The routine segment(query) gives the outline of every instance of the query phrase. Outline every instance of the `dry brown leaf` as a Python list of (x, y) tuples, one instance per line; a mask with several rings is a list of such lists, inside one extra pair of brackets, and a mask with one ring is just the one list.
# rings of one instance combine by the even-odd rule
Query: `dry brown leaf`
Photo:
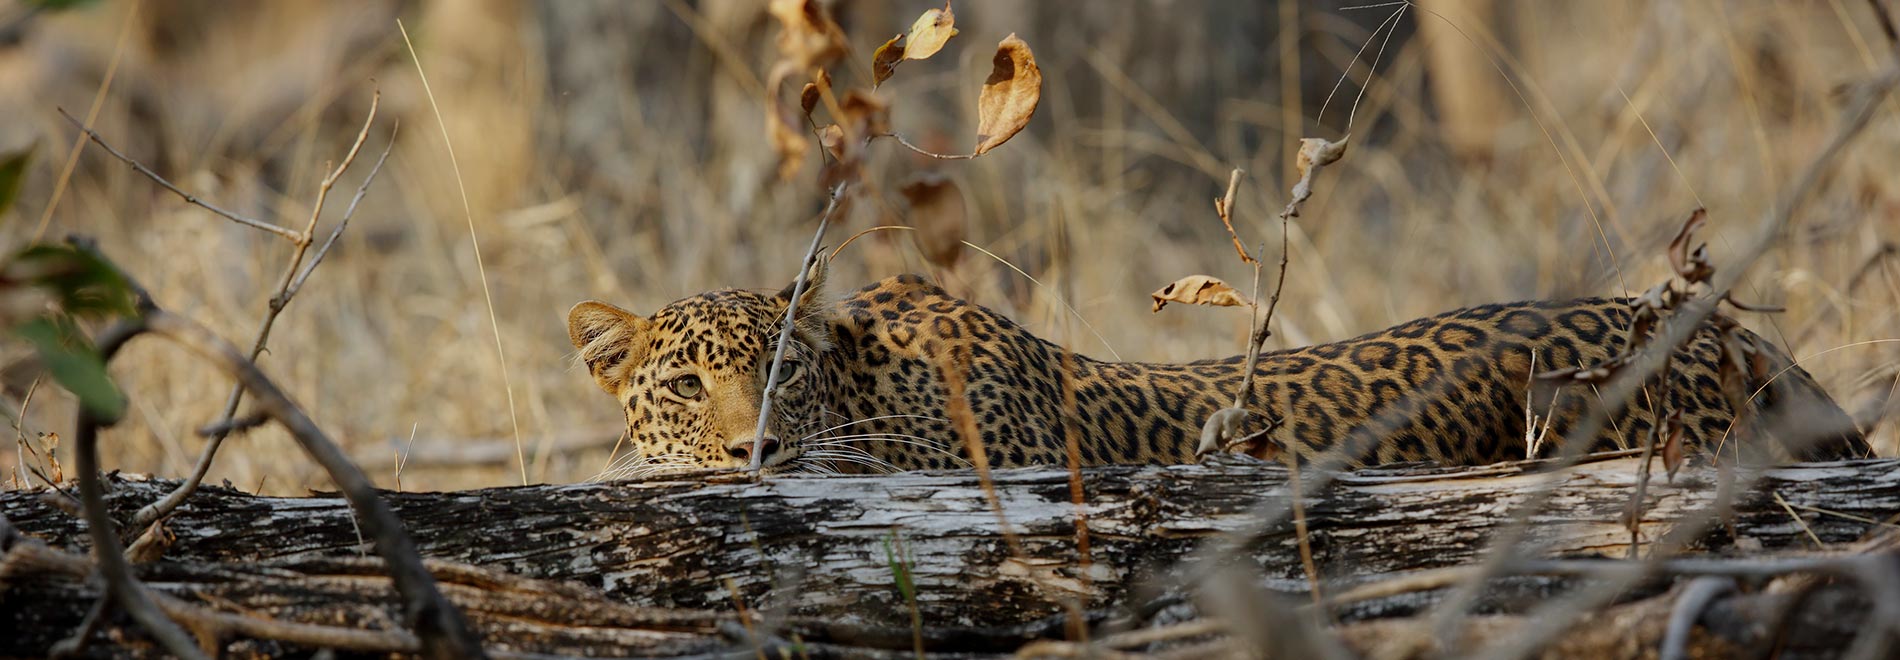
[(802, 71), (825, 66), (844, 54), (845, 48), (841, 30), (824, 11), (823, 7), (815, 0), (772, 0), (768, 8), (769, 12), (780, 21), (782, 29), (776, 42), (783, 62), (790, 62)]
[(961, 190), (954, 180), (937, 173), (920, 173), (902, 185), (899, 190), (910, 203), (909, 224), (917, 230), (912, 233), (916, 245), (927, 261), (941, 268), (949, 268), (959, 261), (963, 253), (966, 219), (965, 201)]
[(954, 15), (948, 0), (943, 8), (927, 10), (914, 22), (907, 36), (902, 59), (915, 60), (925, 59), (940, 51), (947, 41), (958, 34), (958, 30), (954, 27)]
[(844, 115), (842, 122), (852, 130), (853, 137), (860, 140), (890, 132), (888, 119), (889, 105), (886, 101), (871, 93), (860, 89), (852, 89), (840, 103), (840, 108)]
[(780, 90), (783, 83), (797, 69), (794, 64), (782, 61), (774, 66), (768, 78), (767, 89), (769, 110), (766, 114), (766, 125), (768, 140), (779, 158), (778, 171), (781, 179), (788, 180), (796, 176), (802, 166), (805, 153), (809, 147), (809, 141), (799, 122), (799, 114), (781, 98)]
[(872, 68), (874, 79), (874, 89), (884, 81), (893, 76), (898, 65), (904, 60), (905, 48), (898, 46), (899, 42), (905, 38), (905, 34), (900, 33), (880, 46), (874, 53)]
[(844, 132), (837, 124), (830, 124), (818, 130), (818, 134), (821, 145), (836, 158), (842, 159), (842, 154), (844, 142)]
[(1283, 215), (1290, 216), (1297, 216), (1297, 206), (1311, 196), (1313, 179), (1321, 168), (1338, 161), (1345, 154), (1350, 137), (1349, 135), (1335, 142), (1319, 138), (1302, 138), (1296, 161), (1296, 168), (1299, 178), (1292, 189), (1292, 199)]
[(975, 155), (982, 155), (1004, 143), (1025, 127), (1033, 116), (1039, 102), (1042, 77), (1029, 46), (1013, 33), (1000, 42), (993, 58), (993, 69), (979, 96), (979, 125)]
[(804, 114), (808, 119), (822, 98), (824, 90), (830, 89), (832, 84), (831, 79), (827, 71), (820, 69), (816, 78), (813, 82), (806, 83), (801, 91), (801, 108)]
[(1153, 301), (1152, 312), (1158, 312), (1169, 302), (1199, 305), (1224, 306), (1244, 306), (1250, 304), (1240, 293), (1220, 279), (1204, 275), (1191, 275), (1180, 279), (1151, 294)]
[(1687, 282), (1694, 283), (1706, 281), (1714, 270), (1707, 260), (1706, 245), (1699, 245), (1691, 251), (1689, 247), (1693, 233), (1707, 222), (1706, 209), (1697, 208), (1692, 213), (1669, 245), (1668, 252), (1669, 259), (1676, 274)]
[(1681, 410), (1674, 410), (1664, 419), (1663, 429), (1660, 433), (1665, 439), (1661, 447), (1661, 452), (1668, 479), (1672, 482), (1683, 462), (1683, 453), (1684, 429), (1681, 417)]

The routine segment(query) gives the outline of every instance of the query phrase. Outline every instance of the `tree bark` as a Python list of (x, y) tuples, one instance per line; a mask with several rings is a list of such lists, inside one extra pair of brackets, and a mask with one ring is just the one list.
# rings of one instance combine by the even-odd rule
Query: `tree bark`
[[(1287, 474), (1280, 466), (1225, 456), (1196, 466), (1095, 468), (1084, 472), (1085, 505), (1071, 503), (1068, 472), (1056, 469), (999, 470), (992, 487), (1012, 534), (1002, 535), (984, 485), (968, 472), (748, 480), (728, 474), (616, 483), (497, 488), (458, 493), (384, 493), (456, 602), (489, 640), (514, 651), (638, 654), (705, 653), (797, 639), (820, 651), (910, 650), (917, 636), (930, 651), (1008, 652), (1038, 638), (1063, 639), (1075, 613), (1094, 623), (1150, 623), (1198, 603), (1195, 553), (1215, 537), (1254, 526), (1259, 511), (1285, 503)], [(1618, 458), (1546, 474), (1536, 463), (1461, 469), (1385, 468), (1343, 474), (1304, 502), (1312, 552), (1326, 592), (1481, 561), (1513, 508), (1541, 484), (1553, 483), (1552, 497), (1526, 532), (1535, 557), (1624, 557), (1631, 537), (1622, 517), (1636, 474), (1636, 460)], [(165, 524), (175, 540), (140, 574), (152, 589), (210, 609), (400, 633), (394, 601), (344, 502), (331, 495), (282, 499), (207, 487)], [(1716, 467), (1688, 466), (1670, 483), (1659, 475), (1649, 487), (1640, 531), (1647, 542), (1718, 511), (1725, 518), (1694, 538), (1693, 551), (1759, 555), (1857, 541), (1900, 513), (1900, 459), (1799, 465), (1739, 475), (1754, 487), (1727, 499)], [(29, 633), (0, 640), (0, 656), (36, 656), (77, 628), (97, 590), (52, 555), (84, 556), (85, 530), (60, 493), (0, 492), (0, 510), (17, 528), (51, 547), (16, 541), (0, 567), (0, 627)], [(1257, 584), (1304, 600), (1309, 589), (1290, 520), (1265, 526), (1242, 553)], [(1440, 588), (1368, 598), (1333, 610), (1347, 646), (1365, 625), (1400, 631), (1413, 622), (1372, 620), (1415, 615), (1443, 596)], [(1577, 577), (1519, 575), (1492, 582), (1477, 610), (1505, 618), (1576, 583)], [(1866, 617), (1867, 603), (1848, 588), (1841, 597), (1809, 599), (1802, 615), (1816, 618), (1810, 629), (1851, 628)], [(108, 480), (113, 515), (120, 521), (173, 486), (172, 482), (119, 475)], [(1710, 609), (1704, 626), (1742, 631), (1768, 629), (1740, 606)], [(1631, 592), (1622, 609), (1671, 595), (1663, 578)], [(1602, 635), (1604, 620), (1656, 627), (1649, 618), (1605, 611), (1581, 631)], [(1509, 634), (1507, 619), (1473, 619), (1466, 634)], [(1089, 556), (1078, 554), (1078, 510), (1085, 516)], [(1844, 649), (1852, 634), (1827, 636), (1817, 643)], [(898, 586), (900, 573), (915, 587), (912, 599)], [(251, 643), (264, 654), (286, 647)]]

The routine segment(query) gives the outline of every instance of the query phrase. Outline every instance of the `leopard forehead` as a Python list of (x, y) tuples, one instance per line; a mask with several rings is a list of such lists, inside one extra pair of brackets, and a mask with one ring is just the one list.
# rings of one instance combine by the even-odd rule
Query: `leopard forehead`
[(652, 315), (650, 328), (651, 358), (647, 363), (658, 365), (691, 365), (714, 372), (753, 367), (770, 342), (775, 321), (783, 315), (785, 304), (782, 299), (748, 290), (729, 289), (710, 292), (675, 301)]

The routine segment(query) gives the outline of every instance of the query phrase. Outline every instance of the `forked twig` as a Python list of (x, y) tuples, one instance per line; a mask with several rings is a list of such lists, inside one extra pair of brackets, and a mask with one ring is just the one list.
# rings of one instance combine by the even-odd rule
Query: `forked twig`
[[(372, 102), (361, 130), (341, 163), (322, 180), (310, 217), (304, 229), (292, 238), (295, 249), (256, 332), (249, 357), (253, 363), (263, 354), (276, 320), (326, 255), (350, 221), (371, 184), (375, 181), (393, 146), (396, 133), (392, 128), (390, 141), (355, 193), (345, 212), (323, 245), (307, 265), (302, 263), (313, 242), (315, 229), (329, 192), (343, 173), (353, 164), (368, 136), (379, 106), (380, 94), (378, 90), (372, 97)], [(141, 508), (133, 518), (133, 527), (147, 526), (171, 513), (195, 492), (207, 474), (224, 440), (241, 427), (235, 423), (245, 390), (240, 384), (231, 390), (219, 420), (207, 426), (206, 443), (191, 473), (179, 487), (165, 497)]]

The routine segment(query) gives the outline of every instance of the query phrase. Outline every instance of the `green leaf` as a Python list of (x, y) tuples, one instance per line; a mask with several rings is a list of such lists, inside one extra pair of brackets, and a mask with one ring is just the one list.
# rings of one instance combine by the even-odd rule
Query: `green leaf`
[(117, 419), (127, 406), (124, 396), (110, 380), (104, 362), (92, 345), (67, 318), (43, 317), (26, 323), (15, 330), (17, 334), (35, 345), (48, 371), (60, 385), (75, 395), (86, 410), (103, 419)]
[(10, 154), (0, 155), (0, 218), (4, 217), (6, 213), (16, 200), (32, 157), (37, 147), (36, 143), (28, 148)]
[(50, 290), (63, 311), (76, 316), (95, 315), (116, 315), (129, 316), (136, 313), (133, 293), (130, 284), (117, 268), (91, 253), (66, 245), (34, 245), (20, 252), (0, 271), (0, 284), (22, 284), (41, 287)]

